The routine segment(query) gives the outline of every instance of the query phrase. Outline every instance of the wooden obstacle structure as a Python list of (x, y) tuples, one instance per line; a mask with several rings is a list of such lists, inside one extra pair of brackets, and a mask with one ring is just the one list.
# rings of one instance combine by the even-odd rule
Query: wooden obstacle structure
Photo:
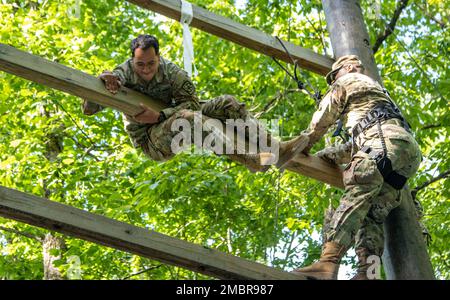
[[(237, 257), (173, 238), (101, 216), (45, 199), (0, 186), (0, 215), (12, 219), (111, 247), (188, 269), (222, 279), (306, 279), (296, 275), (269, 267)], [(158, 111), (166, 107), (163, 104), (135, 91), (123, 87), (115, 96), (106, 90), (103, 83), (98, 78), (0, 43), (0, 70), (10, 73), (82, 98), (88, 98), (104, 106), (108, 106), (129, 114), (135, 114), (140, 111), (139, 104), (141, 102)], [(316, 157), (300, 155), (288, 165), (288, 169), (317, 179), (339, 187), (342, 183), (340, 169)]]
[[(306, 279), (291, 274), (200, 246), (185, 242), (163, 235), (34, 196), (29, 195), (4, 187), (0, 187), (0, 215), (23, 222), (49, 229), (175, 265), (222, 279)], [(141, 111), (138, 105), (141, 102), (158, 111), (165, 107), (162, 103), (124, 87), (117, 95), (110, 94), (99, 79), (79, 71), (16, 49), (8, 45), (0, 44), (0, 70), (5, 71), (24, 78), (119, 110), (129, 114), (135, 114)], [(267, 55), (290, 62), (287, 55), (276, 38), (249, 27), (212, 13), (194, 5), (192, 26)], [(419, 248), (417, 231), (405, 236), (405, 229), (414, 223), (412, 210), (398, 216), (398, 208), (391, 219), (403, 221), (402, 229), (390, 235), (390, 241), (399, 239), (400, 243), (392, 243), (393, 247), (386, 247), (389, 253), (387, 261), (391, 266), (386, 269), (393, 279), (424, 278), (431, 279), (433, 275), (426, 250)], [(314, 156), (298, 156), (288, 164), (288, 170), (313, 178), (339, 188), (343, 187), (341, 170)], [(333, 62), (332, 58), (318, 54), (287, 42), (283, 42), (301, 67), (322, 75), (329, 71)], [(128, 0), (130, 2), (178, 20), (180, 16), (181, 3), (177, 0)], [(361, 19), (359, 1), (323, 0), (326, 16), (348, 11), (340, 16), (346, 20), (350, 18)], [(392, 268), (394, 255), (401, 246), (408, 247), (404, 258), (394, 257), (401, 263)], [(373, 64), (373, 54), (365, 55), (363, 46), (356, 54), (363, 57), (365, 63), (372, 59), (369, 65)], [(418, 258), (421, 262), (416, 271), (411, 263)], [(405, 189), (402, 194), (410, 206), (408, 193)], [(374, 78), (379, 78), (379, 74), (373, 74)], [(345, 11), (344, 6), (352, 7)], [(341, 22), (340, 26), (345, 26), (345, 22)], [(371, 70), (377, 71), (375, 66)]]
[[(53, 62), (0, 43), (0, 70), (5, 71), (24, 78), (82, 98), (87, 98), (101, 105), (111, 107), (131, 115), (135, 115), (142, 110), (138, 105), (142, 102), (157, 112), (166, 107), (163, 103), (155, 100), (145, 95), (124, 87), (115, 95), (106, 90), (101, 80), (93, 76), (57, 63)], [(342, 187), (342, 179), (340, 169), (312, 155), (310, 156), (299, 155), (287, 165), (287, 169), (338, 187)]]
[[(5, 217), (65, 234), (167, 263), (221, 279), (304, 279), (306, 278), (214, 250), (177, 239), (158, 233), (124, 223), (45, 199), (0, 186), (0, 215)], [(124, 87), (115, 96), (106, 90), (103, 83), (98, 78), (68, 67), (25, 52), (4, 44), (0, 44), (0, 70), (4, 71), (76, 96), (89, 99), (101, 105), (110, 107), (131, 115), (137, 114), (141, 110), (138, 103), (144, 103), (158, 112), (166, 105), (149, 97)], [(316, 157), (299, 155), (288, 165), (287, 169), (317, 179), (335, 186), (342, 187), (341, 173), (340, 169)], [(330, 68), (332, 60), (318, 57), (323, 62), (322, 73)], [(321, 68), (311, 67), (316, 71)], [(296, 49), (290, 49), (297, 54)]]
[(294, 280), (305, 279), (300, 276), (227, 254), (202, 246), (180, 240), (169, 236), (121, 222), (53, 201), (8, 188), (0, 186), (0, 212), (1, 216), (75, 237), (163, 262), (169, 264), (180, 266), (193, 271), (222, 279)]

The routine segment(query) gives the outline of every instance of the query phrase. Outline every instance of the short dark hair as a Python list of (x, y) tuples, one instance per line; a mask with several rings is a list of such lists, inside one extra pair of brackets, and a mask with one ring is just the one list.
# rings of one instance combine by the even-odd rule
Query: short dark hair
[(156, 55), (159, 55), (159, 44), (157, 38), (151, 35), (139, 35), (139, 36), (131, 41), (131, 49), (132, 57), (136, 56), (135, 55), (135, 50), (138, 48), (142, 48), (140, 49), (146, 50), (150, 48), (154, 48), (155, 50)]

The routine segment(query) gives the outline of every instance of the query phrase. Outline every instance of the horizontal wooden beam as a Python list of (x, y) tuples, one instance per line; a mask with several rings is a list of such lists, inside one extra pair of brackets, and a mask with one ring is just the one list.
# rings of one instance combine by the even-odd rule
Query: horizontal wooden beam
[(0, 43), (0, 70), (5, 71), (24, 78), (82, 98), (90, 99), (102, 105), (114, 108), (131, 115), (134, 115), (143, 110), (139, 106), (140, 102), (144, 103), (158, 111), (166, 107), (161, 103), (133, 90), (123, 87), (115, 96), (106, 90), (101, 80), (95, 77), (74, 69), (19, 50), (13, 47)]
[(0, 186), (0, 212), (1, 216), (75, 237), (163, 262), (169, 264), (183, 267), (196, 272), (222, 279), (289, 280), (298, 280), (307, 278), (270, 267), (212, 249), (184, 241), (159, 233), (108, 218), (56, 202), (8, 188)]
[[(107, 91), (101, 81), (95, 77), (82, 72), (22, 51), (10, 46), (0, 43), (0, 70), (5, 71), (32, 81), (84, 98), (88, 98), (102, 105), (114, 108), (126, 113), (133, 115), (141, 111), (137, 104), (141, 102), (145, 103), (153, 109), (158, 111), (166, 106), (162, 103), (154, 100), (147, 96), (132, 90), (123, 87), (118, 94), (114, 95)], [(313, 155), (309, 156), (298, 155), (295, 159), (288, 164), (287, 169), (294, 172), (310, 177), (334, 186), (342, 188), (342, 177), (340, 169)]]
[(288, 163), (286, 169), (290, 171), (310, 177), (328, 184), (335, 187), (343, 189), (344, 187), (342, 175), (342, 169), (338, 166), (331, 164), (324, 160), (313, 155), (306, 156), (301, 154), (298, 155)]
[[(201, 30), (233, 42), (261, 53), (291, 63), (290, 59), (276, 38), (253, 28), (231, 20), (222, 16), (215, 14), (193, 4), (193, 19), (190, 25)], [(321, 75), (325, 75), (330, 70), (334, 60), (330, 57), (318, 54), (308, 49), (298, 46), (286, 41), (282, 41), (295, 60), (297, 60), (300, 67), (311, 71)], [(168, 17), (179, 21), (181, 16), (181, 0), (127, 0), (143, 8), (148, 9)]]

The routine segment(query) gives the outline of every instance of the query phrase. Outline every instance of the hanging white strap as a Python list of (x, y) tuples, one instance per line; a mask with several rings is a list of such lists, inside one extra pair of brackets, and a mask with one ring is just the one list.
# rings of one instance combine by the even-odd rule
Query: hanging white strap
[(76, 0), (75, 3), (75, 17), (79, 19), (80, 17), (80, 6), (81, 0)]
[[(192, 69), (194, 58), (194, 53), (192, 40), (192, 36), (190, 31), (189, 26), (193, 18), (193, 12), (191, 3), (187, 1), (181, 0), (181, 19), (180, 21), (183, 27), (183, 43), (184, 51), (183, 55), (184, 63), (184, 68), (190, 77), (192, 76)], [(194, 64), (194, 74), (196, 77), (198, 73)]]

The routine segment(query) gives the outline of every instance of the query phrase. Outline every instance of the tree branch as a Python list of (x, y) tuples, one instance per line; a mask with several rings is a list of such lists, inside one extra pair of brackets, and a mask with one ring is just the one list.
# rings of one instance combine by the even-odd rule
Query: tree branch
[(426, 125), (422, 127), (422, 130), (437, 128), (441, 127), (443, 125), (439, 123), (437, 124), (432, 124)]
[(146, 272), (156, 269), (162, 266), (162, 264), (155, 266), (153, 266), (148, 268), (135, 273), (129, 275), (121, 279), (124, 280), (125, 280), (137, 275), (139, 275)]
[(278, 102), (289, 94), (301, 91), (298, 89), (289, 89), (283, 92), (277, 92), (275, 96), (273, 96), (260, 112), (259, 112), (254, 115), (257, 119), (262, 115), (269, 112), (271, 110), (278, 104)]
[(38, 236), (33, 235), (28, 233), (19, 231), (15, 229), (3, 227), (4, 226), (0, 226), (0, 230), (5, 231), (19, 235), (42, 242), (43, 240), (43, 238)]
[(383, 32), (379, 34), (374, 44), (373, 49), (373, 53), (375, 54), (378, 50), (381, 45), (394, 31), (397, 22), (401, 13), (407, 5), (409, 0), (400, 0), (398, 3), (397, 7), (391, 20)]
[(445, 172), (444, 172), (428, 181), (417, 187), (412, 190), (411, 193), (413, 197), (414, 200), (417, 193), (417, 192), (435, 182), (442, 179), (446, 178), (450, 176), (450, 170), (449, 170)]
[[(308, 22), (311, 26), (317, 35), (319, 36), (321, 44), (323, 48), (323, 53), (327, 54), (326, 53), (326, 48), (323, 37), (323, 30), (322, 28), (318, 29), (316, 27), (313, 23), (308, 17), (306, 14), (305, 17)], [(320, 19), (320, 10), (318, 13)]]
[(98, 162), (100, 162), (100, 160), (98, 157), (91, 153), (91, 151), (96, 150), (94, 149), (98, 146), (93, 145), (90, 147), (88, 147), (79, 142), (75, 137), (68, 135), (64, 135), (74, 141), (75, 143), (78, 147), (83, 149), (84, 151), (83, 157), (87, 155), (91, 157)]
[(445, 29), (447, 26), (447, 25), (443, 20), (439, 20), (429, 12), (426, 8), (422, 6), (418, 3), (415, 2), (414, 4), (416, 5), (423, 14), (423, 15), (427, 17), (438, 24), (441, 28), (441, 29)]
[(285, 257), (284, 262), (282, 267), (283, 269), (285, 268), (288, 261), (289, 257), (290, 256), (292, 252), (292, 248), (293, 242), (294, 242), (297, 235), (297, 233), (295, 230), (291, 237), (290, 242), (289, 242)]

